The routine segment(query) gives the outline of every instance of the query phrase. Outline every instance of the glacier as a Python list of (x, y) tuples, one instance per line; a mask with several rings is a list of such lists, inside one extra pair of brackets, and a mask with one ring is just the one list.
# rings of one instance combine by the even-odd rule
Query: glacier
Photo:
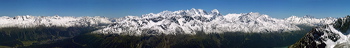
[(216, 9), (212, 10), (211, 12), (207, 12), (202, 9), (195, 9), (193, 8), (189, 10), (169, 11), (165, 11), (158, 13), (153, 13), (142, 15), (141, 17), (137, 16), (127, 16), (120, 18), (116, 19), (116, 22), (113, 23), (102, 29), (93, 32), (93, 33), (104, 34), (111, 34), (132, 35), (149, 35), (170, 34), (196, 34), (197, 32), (212, 33), (234, 32), (259, 33), (272, 32), (286, 32), (291, 31), (302, 30), (296, 25), (303, 25), (316, 26), (329, 24), (336, 20), (335, 18), (320, 18), (304, 17), (290, 16), (292, 17), (282, 19), (272, 18), (267, 15), (254, 12), (247, 13), (231, 14), (223, 15)]

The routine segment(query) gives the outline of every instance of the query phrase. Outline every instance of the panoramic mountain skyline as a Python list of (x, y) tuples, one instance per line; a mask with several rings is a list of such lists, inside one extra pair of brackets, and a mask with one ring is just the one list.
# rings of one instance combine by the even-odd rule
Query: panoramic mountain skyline
[(130, 15), (135, 16), (140, 16), (144, 14), (156, 13), (167, 10), (170, 11), (184, 10), (188, 10), (194, 8), (206, 10), (218, 9), (224, 15), (231, 13), (242, 13), (257, 12), (268, 15), (275, 18), (286, 18), (292, 16), (297, 16), (301, 17), (307, 15), (313, 16), (317, 18), (332, 17), (336, 18), (341, 17), (348, 15), (346, 13), (350, 12), (350, 10), (343, 10), (349, 8), (346, 3), (347, 1), (343, 0), (339, 1), (315, 0), (309, 0), (305, 1), (299, 0), (282, 0), (284, 1), (274, 0), (263, 1), (257, 0), (222, 0), (218, 1), (214, 0), (189, 0), (191, 1), (183, 0), (127, 0), (102, 0), (104, 1), (96, 0), (56, 0), (30, 1), (8, 0), (2, 0), (0, 3), (1, 8), (0, 9), (0, 16), (16, 16), (20, 15), (20, 16), (24, 15), (43, 16), (52, 16), (56, 15), (65, 16), (102, 16), (115, 18), (116, 17), (122, 17)]
[(34, 0), (0, 0), (0, 48), (288, 48), (345, 48), (350, 47), (350, 34), (350, 20), (349, 7), (347, 3), (350, 1), (340, 0), (335, 1), (327, 0)]

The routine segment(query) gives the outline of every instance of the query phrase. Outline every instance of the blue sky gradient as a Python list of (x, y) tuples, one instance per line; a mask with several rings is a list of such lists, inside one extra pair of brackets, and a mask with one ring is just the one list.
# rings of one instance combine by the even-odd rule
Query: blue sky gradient
[(45, 16), (51, 16), (55, 15), (66, 16), (94, 16), (117, 17), (121, 17), (129, 15), (137, 16), (141, 16), (143, 14), (154, 13), (158, 13), (166, 10), (170, 11), (185, 10), (193, 8), (199, 9), (203, 9), (207, 11), (210, 11), (214, 9), (218, 9), (221, 13), (225, 15), (229, 13), (241, 13), (258, 12), (262, 14), (266, 14), (271, 17), (278, 18), (286, 18), (292, 16), (292, 15), (299, 16), (311, 15), (317, 18), (330, 17), (343, 17), (350, 14), (350, 1), (342, 0), (34, 0), (0, 0), (0, 16), (15, 16), (22, 15)]

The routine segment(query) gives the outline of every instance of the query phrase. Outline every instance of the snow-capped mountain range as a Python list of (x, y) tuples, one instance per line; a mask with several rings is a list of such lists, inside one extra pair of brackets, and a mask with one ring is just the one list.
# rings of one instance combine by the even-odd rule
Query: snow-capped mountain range
[(319, 18), (314, 18), (310, 16), (299, 17), (295, 16), (291, 16), (291, 17), (284, 19), (286, 21), (292, 24), (300, 24), (314, 26), (319, 26), (329, 24), (334, 22), (335, 20), (335, 18), (330, 18), (332, 17), (317, 19)]
[(42, 26), (49, 27), (77, 27), (86, 26), (84, 27), (90, 26), (94, 27), (99, 26), (105, 26), (109, 24), (108, 26), (102, 29), (93, 32), (93, 33), (110, 34), (120, 34), (137, 35), (148, 34), (146, 35), (169, 34), (196, 34), (197, 32), (212, 33), (235, 32), (283, 32), (299, 30), (301, 29), (296, 25), (305, 25), (316, 26), (328, 24), (332, 23), (337, 19), (333, 18), (322, 18), (302, 17), (292, 16), (288, 18), (282, 19), (272, 18), (267, 15), (263, 14), (255, 13), (252, 12), (248, 13), (232, 14), (222, 15), (219, 11), (215, 9), (209, 12), (205, 11), (201, 9), (191, 9), (189, 10), (169, 11), (165, 11), (158, 13), (153, 13), (142, 15), (141, 17), (137, 16), (128, 16), (120, 18), (109, 18), (96, 16), (94, 17), (75, 17), (63, 16), (65, 17), (57, 16), (28, 16), (30, 15), (22, 16), (18, 16), (12, 17), (4, 16), (0, 17), (0, 28), (9, 27), (15, 27), (26, 28)]
[(302, 30), (296, 25), (306, 25), (315, 26), (329, 24), (336, 20), (335, 18), (319, 18), (303, 17), (299, 17), (293, 16), (288, 18), (282, 19), (272, 18), (267, 15), (263, 14), (255, 13), (252, 12), (248, 13), (232, 14), (222, 15), (219, 11), (215, 9), (210, 12), (207, 12), (201, 9), (192, 9), (188, 10), (170, 11), (165, 11), (158, 13), (153, 13), (142, 15), (142, 17), (136, 16), (127, 16), (122, 18), (116, 19), (116, 22), (109, 25), (103, 29), (98, 30), (92, 33), (111, 34), (116, 34), (137, 35), (142, 35), (146, 34), (147, 35), (168, 34), (196, 34), (197, 32), (212, 33), (233, 32), (285, 32), (289, 31)]
[(50, 27), (79, 27), (96, 26), (107, 25), (112, 23), (111, 19), (104, 17), (94, 16), (96, 17), (68, 17), (52, 16), (31, 16), (28, 15), (24, 16), (18, 16), (12, 17), (4, 16), (0, 17), (0, 28), (11, 27), (13, 27), (28, 28), (41, 26)]

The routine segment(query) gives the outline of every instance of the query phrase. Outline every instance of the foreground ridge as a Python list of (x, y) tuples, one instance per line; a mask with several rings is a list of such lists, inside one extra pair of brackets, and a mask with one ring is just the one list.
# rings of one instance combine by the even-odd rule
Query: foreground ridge
[(341, 18), (336, 21), (334, 21), (336, 22), (328, 25), (327, 25), (314, 28), (311, 32), (307, 33), (301, 40), (294, 44), (289, 47), (292, 48), (302, 48), (300, 47), (306, 48), (304, 47), (309, 48), (349, 48), (350, 46), (349, 41), (348, 37), (349, 39), (349, 34), (350, 30), (349, 26), (350, 20), (350, 16), (346, 16), (348, 17)]

